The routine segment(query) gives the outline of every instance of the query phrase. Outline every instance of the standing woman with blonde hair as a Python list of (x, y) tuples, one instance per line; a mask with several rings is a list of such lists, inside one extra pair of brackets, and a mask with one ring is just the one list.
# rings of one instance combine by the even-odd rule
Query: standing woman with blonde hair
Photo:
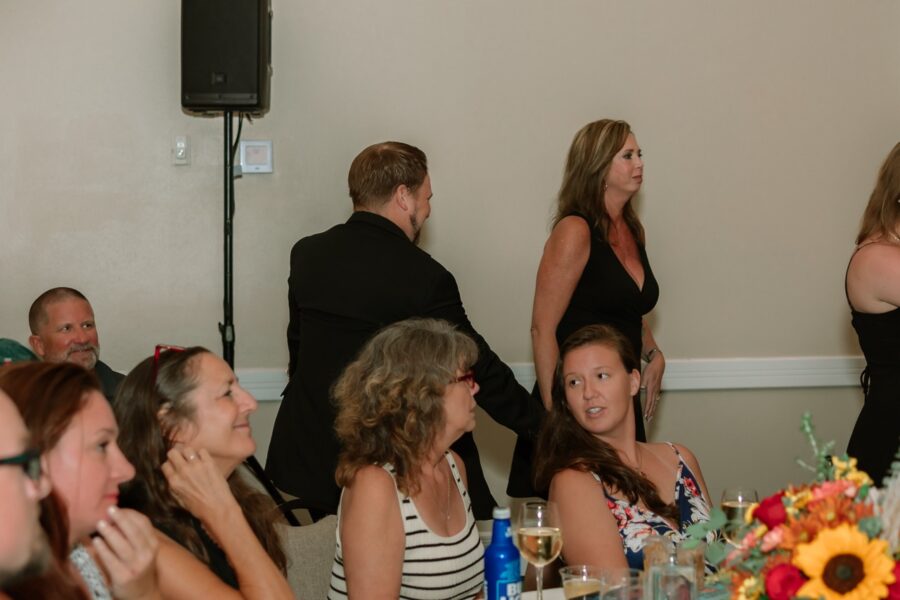
[[(624, 334), (635, 352), (646, 363), (641, 376), (646, 399), (642, 409), (639, 393), (633, 398), (637, 441), (646, 441), (644, 422), (652, 419), (660, 399), (665, 360), (644, 317), (654, 308), (659, 296), (659, 288), (650, 266), (645, 248), (645, 232), (631, 202), (642, 186), (644, 165), (641, 149), (628, 123), (618, 120), (603, 119), (588, 124), (576, 133), (569, 151), (558, 199), (553, 228), (545, 246), (537, 274), (531, 329), (536, 378), (535, 393), (548, 411), (551, 406), (551, 388), (560, 345), (568, 336), (582, 327), (595, 324), (611, 325)], [(516, 474), (531, 471), (523, 466), (532, 462), (530, 441), (519, 438), (507, 492), (513, 496), (533, 495), (530, 482), (520, 481)]]
[(411, 319), (390, 325), (375, 335), (339, 378), (332, 393), (338, 405), (336, 429), (342, 448), (335, 479), (343, 487), (338, 513), (337, 541), (329, 599), (355, 598), (468, 599), (480, 594), (483, 583), (483, 551), (467, 489), (465, 466), (450, 445), (475, 426), (475, 395), (479, 389), (471, 369), (479, 354), (475, 342), (443, 320)]
[(897, 451), (900, 432), (900, 199), (900, 142), (890, 152), (881, 167), (876, 184), (863, 215), (856, 248), (848, 266), (846, 277), (846, 292), (852, 315), (852, 322), (867, 363), (861, 379), (865, 396), (865, 402), (852, 433), (847, 450), (850, 455), (857, 458), (859, 465), (878, 485), (886, 474)]

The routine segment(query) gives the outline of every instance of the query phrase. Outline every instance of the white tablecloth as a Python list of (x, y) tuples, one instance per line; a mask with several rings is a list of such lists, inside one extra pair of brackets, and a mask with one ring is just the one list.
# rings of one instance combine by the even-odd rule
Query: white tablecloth
[[(565, 597), (562, 588), (551, 588), (543, 590), (543, 600), (564, 600)], [(529, 592), (524, 592), (521, 597), (522, 600), (536, 600), (536, 592), (531, 591)]]

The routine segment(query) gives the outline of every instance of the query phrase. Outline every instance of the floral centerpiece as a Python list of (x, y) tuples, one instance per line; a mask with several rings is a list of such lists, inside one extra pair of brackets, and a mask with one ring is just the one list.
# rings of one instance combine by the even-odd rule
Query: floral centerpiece
[(802, 429), (812, 445), (815, 458), (814, 465), (802, 464), (817, 475), (812, 483), (789, 487), (761, 501), (748, 511), (738, 546), (726, 553), (712, 582), (729, 587), (733, 600), (785, 600), (793, 598), (848, 600), (900, 599), (900, 469), (895, 462), (893, 473), (882, 490), (876, 489), (867, 474), (857, 469), (855, 459), (831, 455), (833, 443), (822, 445), (816, 439), (809, 414), (803, 416)]

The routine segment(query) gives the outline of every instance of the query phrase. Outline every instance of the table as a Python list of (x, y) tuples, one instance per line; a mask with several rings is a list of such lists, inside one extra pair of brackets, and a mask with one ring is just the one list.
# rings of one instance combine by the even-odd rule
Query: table
[[(543, 600), (564, 600), (565, 597), (562, 588), (548, 588), (543, 590)], [(524, 592), (521, 596), (521, 600), (536, 600), (536, 591), (530, 591), (528, 592)]]
[[(708, 590), (701, 592), (700, 600), (728, 600), (729, 594), (723, 590)], [(564, 600), (565, 597), (562, 588), (549, 588), (543, 590), (543, 596), (544, 600)], [(536, 600), (536, 591), (524, 592), (521, 596), (521, 600)]]

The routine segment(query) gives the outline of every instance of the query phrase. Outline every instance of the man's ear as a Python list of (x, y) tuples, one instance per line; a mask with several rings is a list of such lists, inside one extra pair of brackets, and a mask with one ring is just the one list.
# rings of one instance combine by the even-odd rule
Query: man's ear
[(43, 342), (41, 338), (37, 335), (31, 335), (28, 339), (29, 344), (33, 351), (39, 358), (43, 359), (45, 355), (45, 350)]
[(392, 195), (392, 201), (396, 201), (399, 207), (405, 211), (409, 211), (409, 203), (410, 199), (409, 188), (404, 184), (400, 184), (395, 189)]

